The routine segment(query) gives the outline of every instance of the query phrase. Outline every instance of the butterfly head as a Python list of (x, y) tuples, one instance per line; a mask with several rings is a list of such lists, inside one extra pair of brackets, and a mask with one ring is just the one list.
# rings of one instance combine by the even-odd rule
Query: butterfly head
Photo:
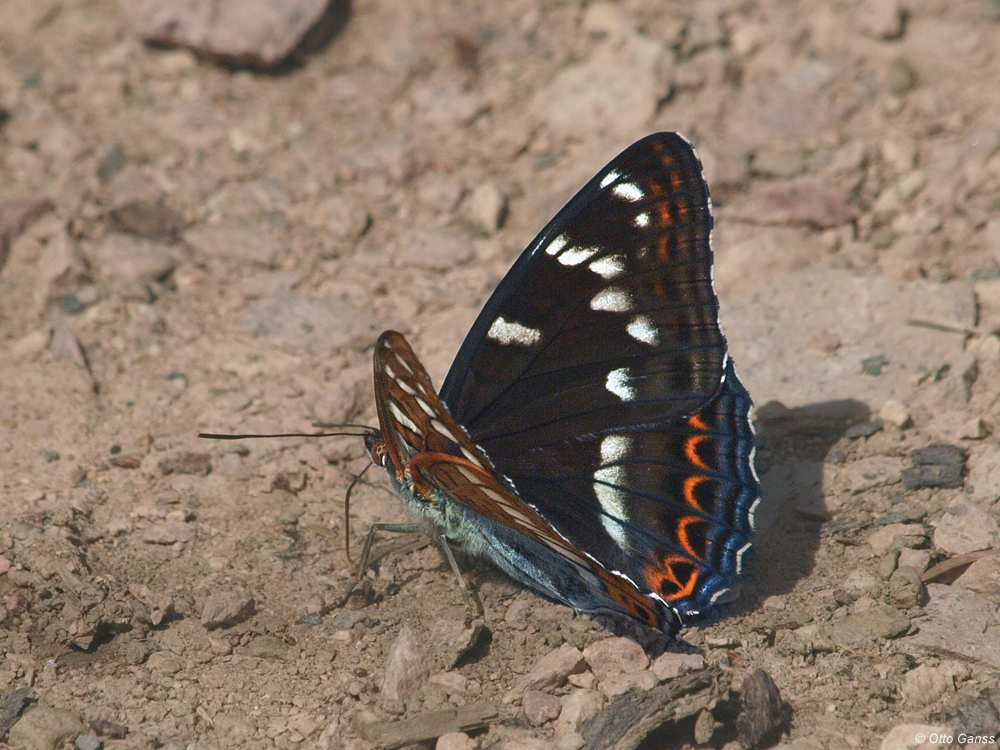
[(394, 468), (389, 451), (381, 431), (372, 429), (364, 434), (364, 440), (366, 449), (373, 464), (387, 470), (394, 470)]

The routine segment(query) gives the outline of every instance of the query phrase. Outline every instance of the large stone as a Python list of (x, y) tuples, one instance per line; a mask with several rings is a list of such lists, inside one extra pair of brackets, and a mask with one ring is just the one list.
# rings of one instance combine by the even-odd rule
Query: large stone
[(583, 654), (595, 675), (601, 680), (617, 674), (638, 672), (647, 668), (649, 664), (649, 660), (642, 647), (632, 640), (620, 637), (602, 639), (584, 648)]
[(328, 18), (341, 5), (327, 0), (286, 0), (276, 3), (265, 0), (218, 0), (208, 3), (197, 0), (121, 0), (120, 6), (135, 32), (147, 41), (162, 45), (187, 47), (200, 54), (234, 64), (268, 68), (280, 63), (299, 47), (311, 29), (334, 24), (335, 18)]
[(216, 257), (239, 261), (245, 261), (267, 267), (275, 260), (279, 251), (278, 244), (268, 231), (237, 224), (222, 224), (217, 226), (195, 227), (185, 233), (185, 240), (197, 251), (205, 257)]
[(904, 643), (919, 646), (938, 654), (952, 655), (986, 664), (995, 669), (1000, 669), (1000, 642), (995, 635), (999, 620), (997, 605), (980, 595), (958, 587), (932, 583), (927, 585), (928, 601), (924, 607), (925, 616), (914, 621), (919, 630), (913, 635), (908, 637)]
[(940, 520), (933, 536), (934, 546), (952, 555), (956, 555), (993, 548), (1000, 543), (1000, 528), (997, 523), (986, 510), (970, 500), (956, 499), (948, 508)]
[(509, 691), (504, 700), (509, 703), (518, 700), (527, 689), (544, 690), (549, 690), (560, 687), (566, 683), (570, 675), (579, 673), (585, 670), (587, 664), (583, 654), (577, 648), (564, 643), (561, 647), (546, 654), (521, 680), (516, 686)]
[(201, 617), (201, 623), (208, 630), (234, 625), (247, 619), (254, 613), (256, 606), (255, 600), (248, 594), (236, 591), (222, 591), (211, 594), (205, 603)]
[(474, 251), (471, 240), (455, 230), (445, 227), (415, 227), (403, 232), (398, 241), (398, 249), (396, 256), (400, 263), (430, 270), (444, 271), (467, 262), (472, 258)]
[(556, 723), (556, 735), (563, 735), (578, 732), (588, 720), (594, 716), (603, 708), (605, 700), (601, 693), (590, 690), (576, 690), (565, 699), (562, 709)]
[(880, 605), (846, 617), (828, 625), (825, 629), (831, 640), (836, 644), (852, 645), (869, 640), (894, 638), (906, 633), (910, 627), (910, 620), (892, 606)]
[[(954, 746), (949, 738), (954, 737), (954, 732), (946, 725), (901, 724), (892, 728), (883, 739), (880, 748), (882, 750), (911, 750), (918, 747), (922, 750), (945, 750)], [(931, 737), (937, 738), (939, 741), (930, 741)], [(922, 741), (918, 742), (916, 737), (923, 737)]]
[(26, 711), (9, 731), (8, 740), (12, 746), (32, 750), (56, 750), (86, 731), (86, 727), (80, 717), (75, 713), (42, 705), (39, 705)]
[(990, 442), (973, 447), (969, 452), (968, 465), (968, 474), (965, 487), (971, 499), (989, 505), (995, 502), (1000, 496), (1000, 448)]
[(113, 233), (105, 237), (95, 248), (93, 258), (96, 262), (102, 276), (125, 282), (148, 282), (160, 279), (171, 272), (182, 258), (181, 253), (171, 246), (132, 235), (120, 233)]
[(1000, 551), (985, 556), (977, 560), (955, 581), (954, 585), (980, 594), (995, 603), (1000, 603)]
[(829, 228), (853, 221), (858, 213), (848, 204), (848, 196), (840, 189), (824, 186), (809, 178), (781, 183), (765, 185), (750, 195), (746, 201), (731, 210), (730, 216), (755, 223), (776, 224), (787, 224), (804, 223), (819, 228)]
[(415, 692), (427, 679), (430, 669), (427, 659), (427, 652), (418, 639), (415, 630), (406, 622), (391, 647), (386, 662), (385, 673), (380, 693), (384, 699), (402, 701), (412, 697)]

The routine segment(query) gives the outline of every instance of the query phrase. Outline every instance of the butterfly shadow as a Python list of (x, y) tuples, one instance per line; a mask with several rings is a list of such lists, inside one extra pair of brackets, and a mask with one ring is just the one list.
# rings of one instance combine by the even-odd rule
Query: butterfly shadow
[(851, 426), (870, 421), (870, 411), (867, 404), (851, 399), (813, 403), (792, 410), (776, 402), (770, 402), (757, 409), (757, 469), (761, 482), (761, 501), (755, 514), (757, 531), (753, 554), (741, 583), (742, 595), (731, 614), (742, 614), (758, 608), (767, 597), (790, 593), (800, 579), (807, 577), (813, 569), (824, 527), (830, 520), (829, 487), (824, 487), (824, 467), (836, 463), (839, 451), (834, 448)]

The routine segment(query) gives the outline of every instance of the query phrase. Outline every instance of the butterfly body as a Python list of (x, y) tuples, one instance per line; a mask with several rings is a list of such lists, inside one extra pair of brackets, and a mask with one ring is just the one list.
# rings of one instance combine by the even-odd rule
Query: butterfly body
[(374, 351), (375, 390), (380, 429), (365, 439), (373, 461), (383, 467), (405, 504), (467, 550), (487, 558), (520, 584), (579, 611), (634, 620), (669, 633), (729, 597), (750, 543), (759, 487), (754, 471), (750, 397), (737, 378), (718, 320), (718, 304), (712, 283), (711, 214), (707, 188), (694, 150), (677, 134), (660, 133), (633, 144), (588, 183), (530, 244), (495, 290), (463, 344), (439, 394), (401, 333), (382, 334)]

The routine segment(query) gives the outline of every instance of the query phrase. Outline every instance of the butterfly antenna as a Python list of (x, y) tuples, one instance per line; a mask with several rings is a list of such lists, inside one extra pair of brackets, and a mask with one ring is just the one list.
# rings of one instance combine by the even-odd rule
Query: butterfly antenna
[(333, 429), (350, 428), (361, 429), (369, 432), (378, 430), (378, 428), (367, 425), (352, 423), (339, 423), (317, 422), (313, 422), (312, 426), (318, 429)]
[[(206, 439), (227, 440), (231, 440), (257, 438), (275, 438), (298, 437), (364, 437), (365, 433), (337, 432), (303, 433), (296, 432), (294, 433), (254, 434), (231, 434), (199, 433), (197, 437)], [(347, 426), (369, 429), (359, 425), (349, 425)]]
[(349, 534), (350, 522), (349, 511), (351, 494), (354, 488), (359, 482), (364, 475), (373, 464), (369, 463), (352, 481), (347, 488), (345, 495), (345, 514), (344, 518), (345, 522), (344, 526), (345, 530), (345, 554), (349, 565), (353, 565), (354, 562), (350, 554), (350, 538)]

